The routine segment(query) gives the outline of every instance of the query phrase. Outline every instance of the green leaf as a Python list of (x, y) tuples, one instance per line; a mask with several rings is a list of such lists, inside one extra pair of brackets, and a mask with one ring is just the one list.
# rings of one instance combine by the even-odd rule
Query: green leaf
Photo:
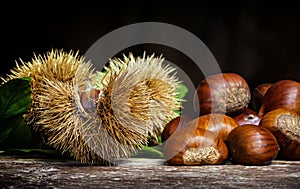
[(177, 98), (180, 99), (184, 99), (185, 95), (188, 93), (188, 89), (184, 84), (180, 83), (177, 85), (176, 91), (177, 93)]
[[(1, 149), (16, 148), (28, 148), (30, 145), (31, 136), (31, 132), (28, 126), (21, 116), (19, 116), (16, 120), (16, 126), (12, 125), (9, 125), (9, 123), (7, 123), (9, 127), (10, 131), (9, 133), (6, 132), (0, 132), (0, 138), (3, 141), (0, 141), (0, 147)], [(1, 137), (1, 133), (2, 135), (5, 133), (6, 136), (2, 136)]]
[(161, 144), (159, 145), (150, 147), (148, 146), (143, 146), (143, 147), (142, 151), (139, 152), (131, 155), (131, 157), (136, 158), (145, 158), (160, 159), (164, 158), (164, 156), (162, 150), (162, 146)]
[[(184, 98), (188, 92), (188, 89), (184, 84), (180, 83), (177, 85), (176, 91), (177, 93), (176, 98), (182, 100), (184, 100)], [(180, 116), (181, 112), (181, 110), (174, 110), (174, 112), (178, 115), (176, 116)]]
[(25, 78), (20, 78), (21, 80), (28, 81), (29, 81), (30, 83), (31, 79), (30, 77), (23, 77)]
[[(24, 124), (24, 120), (22, 123), (22, 115), (27, 111), (31, 104), (31, 91), (30, 78), (23, 78), (21, 79), (13, 79), (0, 86), (0, 143), (7, 139), (10, 133), (18, 126)], [(18, 134), (22, 135), (21, 133)]]
[(5, 120), (5, 121), (0, 122), (1, 123), (0, 130), (0, 143), (2, 147), (2, 144), (1, 143), (8, 138), (9, 134), (19, 125), (21, 120), (22, 120), (22, 117), (18, 115), (16, 116), (14, 116)]
[(27, 111), (31, 104), (31, 97), (30, 99), (31, 92), (30, 79), (28, 78), (24, 78), (22, 79), (13, 79), (0, 86), (0, 123), (5, 120), (16, 115), (21, 115), (25, 113)]

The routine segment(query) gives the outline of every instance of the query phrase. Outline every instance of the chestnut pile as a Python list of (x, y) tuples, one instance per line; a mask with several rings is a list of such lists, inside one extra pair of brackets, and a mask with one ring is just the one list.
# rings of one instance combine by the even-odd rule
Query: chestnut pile
[(215, 164), (224, 164), (228, 159), (236, 164), (249, 165), (266, 165), (271, 163), (273, 159), (292, 160), (300, 160), (300, 83), (292, 80), (281, 80), (274, 83), (264, 83), (258, 86), (251, 92), (247, 83), (243, 77), (235, 73), (223, 73), (210, 76), (202, 80), (196, 89), (195, 108), (199, 108), (200, 115), (196, 118), (192, 118), (187, 115), (182, 115), (174, 119), (167, 124), (162, 132), (162, 136), (164, 155), (168, 164), (173, 165), (192, 165)]

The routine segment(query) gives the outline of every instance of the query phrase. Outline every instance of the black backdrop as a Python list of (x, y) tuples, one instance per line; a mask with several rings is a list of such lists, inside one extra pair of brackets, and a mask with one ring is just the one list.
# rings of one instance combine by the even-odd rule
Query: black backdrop
[[(129, 24), (148, 21), (169, 23), (183, 28), (194, 34), (206, 44), (217, 60), (223, 72), (236, 72), (245, 77), (251, 88), (261, 83), (272, 82), (282, 79), (292, 79), (300, 81), (300, 51), (298, 43), (300, 42), (300, 17), (299, 6), (292, 3), (277, 3), (272, 1), (261, 3), (233, 2), (229, 3), (211, 2), (181, 1), (106, 1), (78, 1), (62, 2), (58, 1), (22, 2), (10, 1), (2, 5), (1, 18), (2, 47), (1, 54), (1, 77), (5, 74), (15, 65), (15, 61), (20, 58), (25, 61), (29, 61), (33, 57), (33, 53), (42, 54), (54, 48), (69, 50), (79, 50), (82, 54), (97, 40), (110, 31)], [(149, 47), (144, 47), (150, 51), (165, 54), (166, 58), (177, 64), (190, 60), (174, 50), (154, 45)], [(141, 53), (142, 47), (128, 49), (136, 54)], [(201, 74), (197, 73), (190, 74), (200, 78), (195, 83), (202, 79)]]

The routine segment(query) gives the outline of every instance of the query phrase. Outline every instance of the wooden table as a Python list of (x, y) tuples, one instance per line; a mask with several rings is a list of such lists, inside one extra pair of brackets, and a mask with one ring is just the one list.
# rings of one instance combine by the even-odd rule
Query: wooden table
[(109, 167), (82, 165), (75, 161), (33, 157), (31, 158), (4, 156), (0, 156), (0, 186), (3, 188), (140, 188), (180, 188), (259, 188), (300, 188), (300, 161), (283, 161), (275, 160), (272, 164), (265, 166), (250, 166), (234, 165), (229, 162), (224, 165), (196, 166), (170, 166), (165, 164), (163, 159), (152, 159), (134, 158), (121, 161), (118, 165)]

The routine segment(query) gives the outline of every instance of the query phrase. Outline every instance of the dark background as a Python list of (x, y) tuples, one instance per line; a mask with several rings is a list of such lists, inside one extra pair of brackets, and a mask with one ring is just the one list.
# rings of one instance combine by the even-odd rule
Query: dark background
[[(195, 1), (83, 1), (74, 1), (66, 2), (56, 1), (26, 2), (9, 1), (6, 5), (2, 5), (1, 18), (2, 43), (1, 76), (7, 73), (9, 69), (15, 66), (15, 61), (20, 58), (24, 61), (29, 61), (33, 57), (33, 53), (42, 54), (54, 48), (67, 50), (79, 50), (82, 55), (95, 42), (104, 35), (117, 28), (130, 24), (149, 21), (156, 22), (163, 22), (176, 25), (187, 30), (195, 35), (205, 43), (217, 60), (223, 72), (235, 72), (241, 74), (248, 82), (251, 89), (261, 83), (272, 82), (282, 79), (291, 79), (300, 81), (300, 51), (299, 47), (300, 37), (300, 9), (296, 3), (278, 2), (234, 2), (228, 3), (199, 1), (197, 5)], [(163, 53), (167, 59), (177, 64), (188, 66), (190, 60), (176, 50), (160, 46), (151, 45), (143, 47), (150, 52)], [(136, 54), (142, 53), (144, 48), (130, 48)], [(197, 77), (194, 83), (199, 82), (202, 78), (201, 73), (192, 73)]]

